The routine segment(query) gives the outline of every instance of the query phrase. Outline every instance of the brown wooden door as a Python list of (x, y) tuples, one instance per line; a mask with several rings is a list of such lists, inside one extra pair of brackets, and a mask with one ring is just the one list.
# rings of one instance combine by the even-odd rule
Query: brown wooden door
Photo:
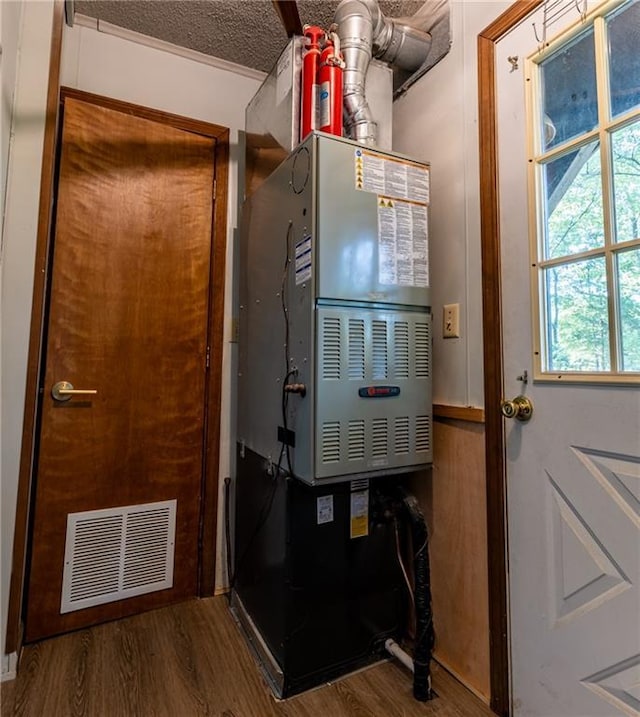
[[(215, 139), (68, 97), (64, 110), (44, 372), (41, 387), (42, 399), (26, 618), (27, 641), (172, 603), (198, 594), (198, 541), (203, 463)], [(68, 381), (77, 389), (95, 389), (97, 393), (56, 401), (51, 390), (58, 381)], [(64, 569), (76, 600), (61, 613)], [(175, 530), (172, 537), (165, 501), (175, 501)], [(69, 515), (92, 512), (68, 529)], [(95, 512), (126, 507), (114, 517)], [(73, 561), (65, 549), (75, 544)]]

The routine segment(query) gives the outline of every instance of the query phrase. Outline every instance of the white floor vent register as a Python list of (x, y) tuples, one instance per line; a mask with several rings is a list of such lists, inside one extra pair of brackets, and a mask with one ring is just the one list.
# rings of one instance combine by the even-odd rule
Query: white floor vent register
[(172, 587), (175, 541), (176, 499), (160, 502), (68, 514), (61, 605), (61, 614)]

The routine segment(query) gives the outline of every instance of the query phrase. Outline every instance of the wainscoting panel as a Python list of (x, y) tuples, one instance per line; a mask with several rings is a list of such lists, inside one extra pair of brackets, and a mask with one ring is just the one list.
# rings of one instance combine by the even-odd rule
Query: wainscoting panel
[(419, 499), (430, 530), (430, 555), (433, 609), (436, 640), (434, 654), (437, 660), (488, 704), (490, 693), (486, 505), (484, 449), (484, 425), (477, 422), (443, 418), (436, 415), (433, 426), (434, 460), (432, 476), (422, 476), (414, 480), (412, 487)]

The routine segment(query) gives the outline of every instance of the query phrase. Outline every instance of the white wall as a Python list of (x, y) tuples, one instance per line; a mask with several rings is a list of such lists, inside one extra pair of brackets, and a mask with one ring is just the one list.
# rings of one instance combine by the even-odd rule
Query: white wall
[(0, 234), (2, 229), (2, 217), (4, 213), (4, 208), (11, 124), (14, 101), (14, 95), (18, 62), (18, 46), (22, 14), (23, 0), (6, 0), (0, 4), (0, 33), (2, 52), (0, 59), (1, 79), (0, 150), (0, 208)]
[[(40, 183), (53, 9), (51, 2), (24, 2), (18, 40), (9, 45), (17, 55), (7, 63), (13, 65), (16, 79), (8, 170), (1, 262), (0, 342), (1, 390), (0, 488), (1, 502), (1, 572), (0, 601), (2, 654), (5, 640), (17, 486), (24, 405), (26, 371), (32, 296)], [(2, 663), (3, 677), (14, 667), (3, 654)], [(15, 16), (10, 30), (17, 32)]]
[(230, 475), (235, 443), (235, 427), (233, 423), (232, 387), (235, 383), (236, 346), (232, 341), (232, 297), (235, 232), (237, 221), (238, 160), (244, 150), (239, 145), (239, 130), (243, 130), (245, 107), (260, 85), (261, 79), (244, 76), (171, 53), (89, 28), (76, 26), (72, 28), (65, 27), (61, 76), (62, 85), (224, 126), (230, 128), (230, 162), (225, 304), (220, 453), (220, 493), (219, 497), (216, 586), (226, 585), (226, 572), (224, 564), (224, 517), (223, 478)]
[[(512, 3), (499, 1), (451, 0), (453, 46), (450, 52), (402, 97), (394, 103), (394, 150), (431, 162), (431, 213), (430, 270), (434, 316), (434, 403), (483, 407), (481, 266), (477, 111), (477, 35)], [(461, 337), (457, 339), (442, 339), (442, 305), (460, 302)]]
[[(0, 33), (2, 52), (0, 59), (1, 82), (0, 117), (0, 266), (2, 265), (4, 245), (2, 238), (4, 219), (11, 127), (14, 105), (19, 52), (19, 42), (22, 17), (23, 1), (7, 1), (0, 4)], [(2, 544), (2, 552), (0, 559), (2, 578), (0, 597), (1, 628), (0, 637), (4, 634), (4, 627), (6, 623), (6, 609), (10, 563), (6, 559), (8, 550), (12, 542), (9, 532), (12, 528), (12, 513), (9, 509), (5, 515), (4, 487), (2, 481), (2, 461), (0, 458), (0, 486), (2, 490), (2, 517), (0, 523), (0, 540)], [(2, 677), (10, 676), (14, 668), (3, 654), (1, 669)], [(0, 409), (0, 452), (3, 453), (2, 428), (2, 412)], [(0, 385), (2, 385), (2, 351), (0, 351)], [(2, 272), (0, 272), (0, 296), (2, 289)]]

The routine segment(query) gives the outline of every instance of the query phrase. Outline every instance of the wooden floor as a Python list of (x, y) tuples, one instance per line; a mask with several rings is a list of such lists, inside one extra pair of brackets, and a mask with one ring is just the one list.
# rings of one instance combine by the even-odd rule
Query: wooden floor
[(439, 697), (427, 703), (418, 703), (411, 695), (411, 676), (405, 669), (390, 663), (384, 663), (294, 698), (278, 702), (271, 695), (237, 626), (228, 610), (226, 598), (220, 597), (186, 603), (44, 641), (25, 647), (17, 680), (1, 684), (2, 716), (19, 715), (34, 717), (143, 717), (151, 716), (192, 717), (203, 715), (219, 717), (406, 717), (429, 715), (440, 717), (485, 717), (493, 714), (486, 706), (441, 668), (434, 664), (433, 685)]

